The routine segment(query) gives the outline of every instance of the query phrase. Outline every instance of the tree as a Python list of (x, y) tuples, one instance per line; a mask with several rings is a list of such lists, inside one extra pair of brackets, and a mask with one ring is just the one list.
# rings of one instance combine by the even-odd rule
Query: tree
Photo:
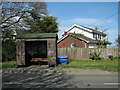
[(25, 19), (26, 24), (29, 25), (30, 29), (27, 31), (33, 33), (33, 32), (38, 33), (54, 33), (58, 32), (58, 27), (57, 18), (53, 16), (48, 16), (48, 15), (41, 17), (38, 16), (35, 12), (31, 11), (31, 17), (33, 18), (29, 19)]
[(25, 18), (30, 17), (31, 9), (34, 9), (35, 12), (37, 12), (37, 15), (41, 16), (45, 14), (47, 14), (47, 7), (46, 3), (42, 2), (21, 2), (17, 3), (19, 2), (2, 2), (2, 20), (1, 25), (2, 29), (7, 28), (15, 29), (18, 28), (20, 29), (20, 26), (22, 30), (26, 25), (23, 23), (23, 18)]
[[(98, 42), (97, 45), (98, 43), (97, 48), (106, 48), (106, 44), (109, 43), (110, 44), (106, 39), (106, 37), (107, 33), (105, 36), (104, 31), (105, 33), (108, 29), (109, 28), (105, 29), (104, 29), (101, 34), (98, 35), (102, 36), (104, 33), (104, 37), (101, 38), (101, 36), (99, 40), (96, 36), (95, 38)], [(97, 31), (97, 26), (96, 29)]]
[(53, 16), (46, 16), (46, 18), (45, 16), (41, 22), (40, 28), (41, 28), (43, 32), (50, 33), (54, 33), (58, 32), (58, 27), (57, 18)]
[(20, 2), (22, 3), (14, 2), (2, 2), (2, 13), (1, 17), (2, 15), (0, 26), (1, 24), (2, 30), (2, 34), (3, 32), (2, 39), (2, 61), (15, 60), (16, 52), (16, 43), (12, 36), (11, 35), (12, 30), (20, 30), (18, 31), (29, 28), (26, 24), (26, 23), (23, 22), (24, 19), (30, 17), (28, 18), (32, 17), (30, 16), (32, 12), (30, 11), (33, 10), (36, 14), (36, 16), (41, 17), (47, 15), (48, 11), (47, 13), (47, 7), (46, 3), (42, 2), (38, 3), (39, 2), (30, 3), (26, 3)]
[(8, 61), (15, 60), (16, 54), (16, 46), (15, 39), (14, 41), (12, 37), (10, 37), (7, 39), (2, 41), (2, 61)]

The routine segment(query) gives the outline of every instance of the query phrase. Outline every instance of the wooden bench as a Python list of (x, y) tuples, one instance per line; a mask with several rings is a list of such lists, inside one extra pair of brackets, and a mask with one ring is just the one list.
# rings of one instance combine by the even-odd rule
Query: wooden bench
[(48, 60), (48, 58), (31, 58), (33, 59), (29, 61), (34, 62), (39, 62), (39, 66), (40, 64), (40, 62), (47, 62)]

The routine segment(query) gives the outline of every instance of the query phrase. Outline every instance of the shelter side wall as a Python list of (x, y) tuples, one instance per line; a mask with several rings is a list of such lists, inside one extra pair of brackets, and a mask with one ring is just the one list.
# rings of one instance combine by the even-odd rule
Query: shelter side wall
[(57, 51), (56, 44), (56, 38), (52, 39), (47, 40), (47, 45), (48, 59), (48, 64), (51, 65), (56, 65), (56, 54), (57, 56), (56, 49)]
[(25, 65), (25, 43), (24, 39), (17, 39), (16, 44), (16, 53), (17, 65)]

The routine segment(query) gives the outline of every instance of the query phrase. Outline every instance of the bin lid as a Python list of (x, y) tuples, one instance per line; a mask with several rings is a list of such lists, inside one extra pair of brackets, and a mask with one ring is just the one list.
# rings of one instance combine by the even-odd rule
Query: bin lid
[(59, 56), (57, 57), (59, 58), (68, 58), (68, 56), (61, 55)]

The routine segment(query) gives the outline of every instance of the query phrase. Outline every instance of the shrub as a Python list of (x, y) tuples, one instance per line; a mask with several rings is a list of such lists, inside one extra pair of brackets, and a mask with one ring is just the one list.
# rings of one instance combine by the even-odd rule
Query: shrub
[(89, 59), (95, 60), (95, 55), (94, 54), (90, 56)]
[(15, 40), (14, 40), (11, 38), (8, 39), (4, 41), (3, 39), (2, 44), (2, 59), (3, 63), (5, 61), (13, 61), (14, 60), (15, 62), (16, 58), (16, 45)]
[(74, 60), (72, 59), (68, 59), (68, 63), (72, 62)]
[(17, 68), (17, 63), (13, 61), (11, 62), (5, 62), (1, 63), (2, 68)]
[(94, 53), (90, 54), (91, 56), (89, 58), (89, 59), (96, 60), (102, 60), (103, 58), (98, 55), (100, 54)]
[(120, 57), (112, 57), (115, 59), (120, 59)]
[(113, 60), (115, 58), (111, 55), (108, 56), (110, 60)]

